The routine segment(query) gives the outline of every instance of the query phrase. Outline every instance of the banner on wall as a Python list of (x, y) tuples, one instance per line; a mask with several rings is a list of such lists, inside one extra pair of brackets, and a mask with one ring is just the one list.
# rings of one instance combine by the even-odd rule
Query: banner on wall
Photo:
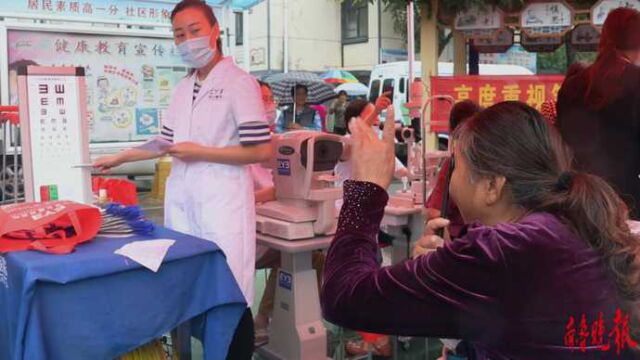
[(85, 68), (90, 136), (92, 142), (112, 142), (144, 140), (158, 133), (164, 112), (169, 104), (173, 89), (179, 80), (185, 76), (188, 70), (182, 63), (172, 39), (64, 33), (18, 30), (8, 30), (10, 95), (11, 103), (15, 104), (17, 97), (15, 72), (19, 65), (63, 66), (80, 66)]
[[(431, 93), (435, 95), (449, 95), (457, 102), (469, 99), (483, 107), (487, 107), (502, 101), (521, 101), (539, 110), (544, 102), (548, 100), (556, 100), (564, 77), (560, 75), (543, 75), (539, 76), (528, 75), (524, 76), (467, 76), (431, 77)], [(436, 132), (447, 132), (449, 115), (451, 105), (442, 101), (435, 101), (432, 110), (432, 130)]]
[[(44, 16), (62, 19), (71, 19), (78, 18), (84, 21), (98, 22), (103, 21), (126, 23), (170, 25), (170, 15), (178, 0), (149, 0), (145, 1), (135, 0), (2, 0), (2, 6), (0, 6), (0, 14), (7, 16), (21, 16), (39, 18)], [(225, 2), (222, 0), (208, 0), (207, 3), (212, 7), (217, 18), (222, 20), (222, 11), (220, 6)], [(237, 1), (231, 4), (235, 8), (243, 9), (243, 5), (249, 7), (255, 5), (255, 1), (251, 2), (247, 1)]]
[(91, 17), (92, 21), (106, 20), (111, 21), (138, 22), (145, 22), (163, 24), (170, 24), (169, 18), (171, 10), (175, 7), (175, 2), (165, 1), (158, 1), (148, 2), (129, 0), (18, 0), (3, 0), (1, 12), (31, 16), (40, 16), (45, 15), (70, 18), (77, 17)]

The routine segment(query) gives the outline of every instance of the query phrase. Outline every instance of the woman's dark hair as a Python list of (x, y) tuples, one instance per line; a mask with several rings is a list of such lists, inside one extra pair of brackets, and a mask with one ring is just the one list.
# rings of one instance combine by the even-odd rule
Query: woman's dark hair
[(472, 176), (485, 177), (502, 176), (506, 178), (506, 187), (516, 204), (529, 212), (547, 212), (555, 215), (568, 225), (601, 256), (615, 281), (621, 299), (634, 320), (632, 329), (638, 331), (640, 296), (640, 241), (632, 235), (627, 224), (628, 216), (625, 204), (609, 184), (600, 178), (586, 173), (572, 172), (572, 159), (555, 128), (550, 127), (539, 112), (526, 104), (515, 102), (502, 102), (486, 109), (461, 125), (454, 135), (457, 147), (471, 170)]
[(640, 50), (640, 12), (630, 8), (618, 8), (611, 11), (608, 15), (603, 26), (598, 49), (598, 55), (593, 65), (589, 67), (586, 73), (587, 79), (587, 88), (584, 100), (585, 105), (592, 110), (599, 110), (610, 104), (621, 96), (623, 91), (623, 73), (629, 64), (623, 57), (623, 52), (630, 50)]
[(345, 90), (341, 90), (338, 92), (338, 96), (345, 95), (343, 96), (348, 96), (347, 92)]
[[(182, 0), (175, 6), (170, 15), (171, 22), (173, 22), (175, 16), (180, 12), (184, 10), (189, 8), (196, 9), (200, 10), (205, 16), (212, 27), (218, 23), (217, 19), (211, 7), (202, 0)], [(218, 52), (222, 53), (222, 42), (219, 36), (216, 43)]]
[(349, 124), (352, 118), (358, 117), (369, 103), (367, 100), (361, 99), (357, 99), (350, 102), (349, 103), (345, 110), (344, 118), (348, 133), (350, 133), (349, 128)]
[(455, 104), (451, 109), (449, 118), (449, 122), (450, 132), (452, 132), (464, 121), (470, 118), (478, 113), (482, 110), (481, 107), (471, 100), (465, 100)]

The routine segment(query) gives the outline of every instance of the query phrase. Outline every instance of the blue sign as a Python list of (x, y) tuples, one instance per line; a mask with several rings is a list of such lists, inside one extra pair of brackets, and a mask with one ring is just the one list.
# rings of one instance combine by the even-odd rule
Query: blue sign
[(159, 131), (159, 125), (158, 108), (136, 108), (136, 133), (139, 135), (156, 135)]
[(277, 170), (279, 175), (288, 176), (292, 175), (291, 174), (291, 169), (290, 160), (288, 159), (277, 159)]
[(291, 290), (293, 281), (292, 275), (283, 271), (280, 271), (278, 275), (279, 282), (279, 286), (288, 290)]

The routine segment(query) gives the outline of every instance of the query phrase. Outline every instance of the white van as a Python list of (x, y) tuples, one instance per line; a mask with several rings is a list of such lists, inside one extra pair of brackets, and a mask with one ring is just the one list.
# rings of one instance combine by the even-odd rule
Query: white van
[[(407, 125), (409, 121), (407, 109), (403, 106), (408, 100), (409, 96), (408, 85), (408, 61), (395, 62), (376, 65), (371, 74), (369, 86), (368, 101), (373, 102), (383, 93), (387, 91), (393, 91), (393, 101), (395, 112), (396, 121), (400, 121)], [(534, 73), (525, 67), (514, 65), (480, 64), (479, 69), (480, 75), (534, 75)], [(453, 76), (453, 63), (444, 63), (438, 63), (438, 76)], [(415, 62), (414, 69), (414, 78), (421, 78), (421, 62)]]

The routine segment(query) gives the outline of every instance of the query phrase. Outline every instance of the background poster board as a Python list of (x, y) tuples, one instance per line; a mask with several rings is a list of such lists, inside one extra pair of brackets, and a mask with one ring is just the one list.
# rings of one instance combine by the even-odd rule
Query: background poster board
[[(54, 0), (3, 0), (0, 9), (0, 16), (39, 19), (48, 19), (64, 21), (84, 21), (97, 22), (151, 26), (170, 26), (170, 14), (178, 0)], [(221, 20), (223, 11), (222, 6), (228, 5), (228, 0), (206, 0), (207, 4), (211, 6), (217, 18)], [(246, 1), (237, 1), (230, 6), (238, 5), (234, 8), (243, 9), (251, 4)]]
[(188, 70), (183, 64), (170, 37), (144, 37), (29, 30), (8, 29), (7, 40), (10, 85), (9, 89), (11, 103), (15, 104), (17, 100), (15, 69), (17, 64), (47, 66), (80, 66), (86, 69), (85, 77), (90, 139), (92, 143), (101, 142), (117, 142), (145, 140), (158, 133), (164, 112), (168, 106), (175, 84), (187, 74)]
[[(521, 101), (539, 110), (544, 102), (550, 100), (556, 101), (558, 93), (565, 77), (561, 75), (540, 75), (534, 76), (530, 75), (522, 76), (518, 75), (500, 76), (474, 76), (464, 75), (466, 76), (431, 77), (431, 90), (432, 94), (451, 96), (457, 102), (469, 99), (486, 108), (501, 101)], [(451, 105), (441, 101), (434, 101), (432, 108), (432, 118), (431, 130), (437, 132), (448, 132)]]
[(90, 169), (76, 166), (89, 163), (88, 125), (86, 119), (86, 88), (83, 68), (65, 67), (42, 67), (30, 66), (21, 68), (18, 72), (19, 107), (21, 124), (22, 157), (25, 180), (25, 201), (42, 201), (39, 190), (43, 186), (56, 186), (58, 199), (69, 200), (84, 203), (91, 203), (92, 198)]

